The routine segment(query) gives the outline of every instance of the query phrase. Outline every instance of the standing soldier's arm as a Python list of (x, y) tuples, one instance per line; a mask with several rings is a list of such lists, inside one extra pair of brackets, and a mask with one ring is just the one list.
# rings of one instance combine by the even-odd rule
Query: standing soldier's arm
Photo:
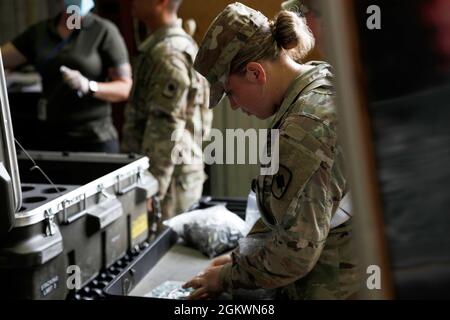
[(121, 152), (126, 153), (139, 153), (141, 150), (142, 130), (139, 126), (139, 117), (138, 113), (137, 106), (132, 103), (134, 102), (130, 100), (126, 105), (124, 114), (125, 116), (125, 120), (122, 132), (123, 132), (123, 136), (121, 146)]
[[(266, 211), (267, 215), (274, 218), (270, 232), (259, 232), (254, 227), (254, 233), (248, 236), (246, 240), (249, 248), (245, 249), (242, 245), (232, 255), (233, 262), (225, 265), (222, 270), (220, 276), (222, 285), (225, 290), (230, 290), (240, 288), (252, 289), (261, 288), (271, 289), (286, 286), (307, 275), (314, 267), (322, 253), (330, 228), (333, 204), (330, 193), (331, 168), (333, 164), (332, 150), (334, 145), (321, 142), (309, 133), (311, 129), (315, 127), (320, 131), (328, 130), (319, 121), (304, 117), (298, 117), (293, 121), (288, 122), (280, 131), (280, 171), (274, 176), (268, 176), (259, 178), (260, 209)], [(263, 188), (261, 182), (265, 179), (269, 179)]]
[(171, 180), (175, 165), (172, 156), (175, 147), (178, 147), (183, 135), (186, 123), (186, 113), (188, 93), (190, 84), (189, 72), (184, 61), (178, 57), (161, 57), (152, 77), (150, 92), (148, 97), (149, 113), (145, 131), (143, 137), (142, 152), (150, 157), (150, 170), (159, 182), (161, 200), (165, 197)]
[(206, 142), (210, 138), (213, 122), (213, 113), (212, 109), (210, 109), (209, 105), (210, 105), (209, 101), (210, 95), (210, 89), (208, 81), (205, 78), (201, 77), (200, 82), (200, 84), (203, 89), (203, 104), (201, 109), (202, 121), (202, 130), (203, 138)]

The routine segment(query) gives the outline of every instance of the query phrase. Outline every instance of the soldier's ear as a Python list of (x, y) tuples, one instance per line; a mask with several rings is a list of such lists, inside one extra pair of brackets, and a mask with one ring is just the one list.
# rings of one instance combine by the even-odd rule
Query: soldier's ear
[(267, 82), (267, 78), (266, 73), (263, 67), (260, 63), (255, 62), (251, 62), (247, 64), (246, 69), (246, 79), (252, 83), (257, 84), (263, 85)]

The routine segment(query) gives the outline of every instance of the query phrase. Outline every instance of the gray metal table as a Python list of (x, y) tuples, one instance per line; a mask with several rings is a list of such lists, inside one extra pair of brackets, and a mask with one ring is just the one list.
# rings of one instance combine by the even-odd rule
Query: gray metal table
[(196, 276), (200, 272), (206, 269), (210, 263), (210, 259), (209, 259), (198, 251), (197, 250), (185, 247), (179, 244), (177, 244), (172, 247), (150, 271), (137, 285), (129, 294), (131, 296), (143, 297), (162, 284), (168, 281), (178, 281), (185, 282)]

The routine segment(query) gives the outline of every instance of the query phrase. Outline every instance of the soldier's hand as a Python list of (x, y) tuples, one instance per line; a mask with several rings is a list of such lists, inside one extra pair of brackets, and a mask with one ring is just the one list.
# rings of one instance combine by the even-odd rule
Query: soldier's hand
[(220, 273), (222, 266), (217, 267), (210, 267), (205, 271), (183, 285), (184, 289), (190, 288), (194, 288), (195, 290), (188, 298), (188, 300), (199, 300), (208, 299), (218, 295), (223, 292), (223, 288), (220, 281)]
[(231, 263), (232, 261), (231, 253), (226, 255), (220, 256), (212, 260), (210, 267), (215, 267), (222, 266), (228, 263)]
[(77, 91), (80, 96), (83, 96), (89, 93), (89, 79), (88, 79), (81, 74), (78, 70), (73, 70), (65, 66), (61, 66), (60, 71), (62, 75), (64, 82), (68, 84), (72, 89)]

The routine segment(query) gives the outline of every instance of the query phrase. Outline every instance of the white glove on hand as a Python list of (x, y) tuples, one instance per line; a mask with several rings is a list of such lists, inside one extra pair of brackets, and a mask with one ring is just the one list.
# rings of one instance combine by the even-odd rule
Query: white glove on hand
[(89, 79), (88, 79), (81, 74), (78, 70), (74, 70), (70, 69), (65, 66), (61, 66), (60, 70), (62, 74), (64, 82), (66, 82), (73, 90), (77, 90), (79, 96), (82, 97), (88, 94), (89, 92)]

